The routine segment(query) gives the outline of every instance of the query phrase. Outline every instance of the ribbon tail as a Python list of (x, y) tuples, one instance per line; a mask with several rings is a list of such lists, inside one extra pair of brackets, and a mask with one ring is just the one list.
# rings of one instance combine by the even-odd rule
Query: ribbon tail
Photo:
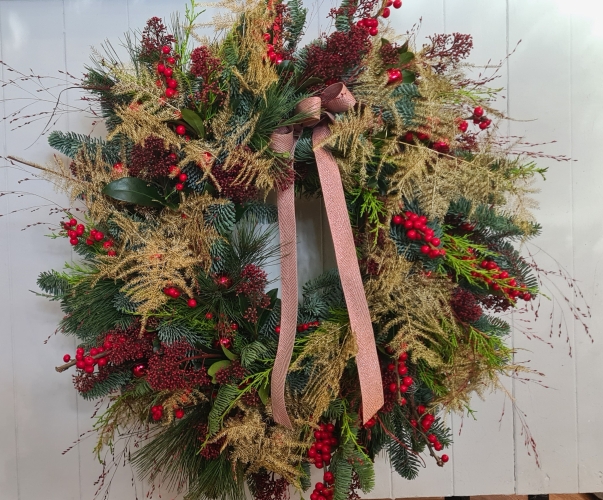
[(298, 288), (295, 211), (294, 200), (294, 187), (290, 186), (286, 190), (277, 192), (277, 200), (281, 255), (281, 312), (280, 335), (275, 362), (271, 379), (271, 396), (273, 417), (276, 422), (290, 428), (292, 427), (286, 408), (285, 399), (285, 383), (294, 346), (297, 322), (298, 300)]
[(317, 146), (330, 136), (330, 131), (327, 125), (318, 125), (313, 132), (313, 145), (329, 224), (333, 240), (337, 264), (348, 311), (352, 330), (355, 335), (358, 348), (356, 359), (362, 397), (363, 423), (369, 420), (384, 405), (384, 399), (380, 368), (369, 309), (357, 259), (356, 250), (339, 169), (335, 160), (329, 151)]

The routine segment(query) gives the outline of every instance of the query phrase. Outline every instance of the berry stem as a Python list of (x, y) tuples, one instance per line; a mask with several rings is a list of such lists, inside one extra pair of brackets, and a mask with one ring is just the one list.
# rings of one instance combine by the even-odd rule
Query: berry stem
[[(71, 360), (71, 361), (60, 366), (55, 367), (55, 370), (60, 373), (68, 369), (72, 366), (73, 366), (77, 363), (76, 359)], [(92, 356), (95, 360), (106, 356), (110, 354), (111, 350), (106, 350), (106, 351), (96, 354), (98, 355)]]

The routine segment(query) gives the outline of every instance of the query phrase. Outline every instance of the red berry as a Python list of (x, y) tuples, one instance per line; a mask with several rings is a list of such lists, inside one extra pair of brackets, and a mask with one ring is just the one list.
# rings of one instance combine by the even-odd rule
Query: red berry
[(173, 165), (169, 166), (168, 170), (170, 174), (178, 175), (180, 173), (180, 169), (176, 165)]
[(404, 140), (408, 142), (412, 142), (414, 138), (414, 136), (412, 132), (407, 132), (404, 137)]
[(392, 363), (388, 364), (387, 369), (387, 370), (391, 372), (395, 370), (395, 364)]
[(174, 57), (169, 57), (165, 60), (169, 63), (168, 64), (174, 65), (176, 61)]
[(317, 482), (315, 486), (315, 490), (319, 491), (319, 492), (325, 489), (325, 487), (323, 483), (321, 482)]
[(407, 374), (408, 372), (408, 368), (404, 365), (399, 365), (398, 370), (398, 374), (402, 376)]
[(195, 308), (197, 305), (197, 301), (193, 298), (189, 299), (188, 299), (187, 303), (188, 307), (193, 308)]
[(487, 121), (479, 123), (479, 127), (482, 131), (483, 130), (487, 129), (489, 127), (490, 123)]
[(431, 250), (431, 248), (427, 245), (423, 245), (420, 250), (422, 254), (429, 254)]
[(85, 243), (88, 245), (92, 245), (94, 244), (94, 240), (89, 238), (87, 239), (86, 239)]
[(405, 405), (407, 402), (407, 400), (403, 397), (402, 397), (399, 402), (400, 405)]
[(406, 234), (406, 236), (410, 239), (414, 240), (417, 239), (418, 235), (418, 233), (414, 230), (409, 230)]
[(399, 356), (399, 361), (406, 361), (408, 358), (408, 353), (406, 352), (402, 352)]
[(134, 366), (132, 370), (134, 377), (139, 378), (143, 377), (146, 373), (146, 366), (143, 364), (139, 364)]
[(107, 253), (108, 256), (112, 257), (116, 256), (116, 251), (114, 250), (109, 250)]
[(183, 135), (186, 133), (186, 129), (184, 125), (178, 125), (175, 130), (178, 135)]
[(388, 389), (390, 392), (395, 393), (398, 389), (397, 383), (393, 382), (389, 384)]
[(382, 12), (382, 14), (381, 14), (383, 18), (387, 18), (389, 17), (391, 12), (389, 8), (387, 7), (385, 7)]
[(104, 248), (109, 248), (113, 246), (114, 244), (112, 240), (108, 240), (104, 242), (103, 245)]
[(85, 372), (90, 374), (94, 372), (94, 365), (86, 365), (84, 368), (84, 370)]
[[(315, 465), (318, 469), (322, 469), (324, 467), (324, 463), (321, 459), (321, 461), (316, 460)], [(327, 500), (323, 497), (319, 496), (319, 500)]]
[(71, 245), (75, 246), (76, 245), (80, 242), (79, 241), (77, 237), (73, 238), (72, 238), (69, 240)]
[(428, 441), (433, 444), (435, 444), (437, 441), (437, 436), (433, 434), (429, 434), (427, 437)]
[(437, 247), (441, 244), (441, 240), (439, 238), (435, 237), (431, 239), (431, 243), (432, 245)]
[(327, 431), (331, 433), (334, 432), (335, 428), (334, 424), (330, 423), (328, 424), (327, 425)]
[(85, 352), (84, 348), (80, 347), (79, 346), (76, 350), (76, 355), (81, 355), (85, 354)]
[(69, 221), (69, 225), (72, 226), (76, 226), (77, 224), (77, 220), (75, 218), (71, 218)]
[(465, 120), (464, 120), (460, 122), (458, 127), (461, 132), (466, 132), (468, 128), (468, 122)]
[(310, 500), (318, 500), (319, 495), (316, 493), (312, 493), (310, 496)]
[(445, 454), (444, 453), (441, 457), (442, 462), (447, 463), (449, 460), (449, 456)]
[(97, 363), (99, 367), (106, 366), (108, 362), (107, 358), (106, 357), (102, 357), (97, 360)]
[(90, 356), (96, 356), (99, 352), (97, 348), (91, 348), (89, 354), (90, 352)]
[(308, 457), (313, 458), (315, 458), (317, 453), (316, 454), (316, 449), (312, 448), (311, 447), (308, 451)]
[(438, 250), (432, 249), (431, 249), (428, 254), (429, 258), (433, 259), (437, 258), (440, 254)]
[(365, 428), (372, 428), (376, 423), (376, 419), (373, 417), (369, 419), (364, 425)]
[(79, 360), (77, 361), (76, 362), (76, 367), (83, 370), (86, 366), (85, 362), (83, 360)]
[(85, 364), (88, 365), (94, 365), (95, 361), (93, 357), (91, 356), (86, 356), (84, 359)]
[(205, 317), (208, 321), (209, 320), (213, 319), (213, 314), (211, 312), (207, 312), (205, 315)]
[(527, 292), (526, 292), (522, 295), (522, 299), (526, 301), (527, 301), (531, 300), (531, 294)]
[(415, 428), (417, 427), (417, 421), (415, 419), (411, 419), (410, 421), (410, 425)]
[(220, 344), (226, 349), (230, 349), (232, 345), (232, 343), (230, 339), (225, 337), (220, 339)]
[(175, 95), (176, 91), (172, 88), (167, 88), (165, 91), (165, 96), (168, 98), (173, 98)]
[(441, 451), (443, 449), (443, 445), (441, 443), (437, 442), (434, 445), (435, 450), (437, 451)]
[(182, 191), (184, 189), (184, 185), (182, 183), (178, 183), (175, 185), (175, 189), (178, 191)]
[(77, 232), (74, 230), (69, 230), (68, 229), (67, 234), (70, 238), (77, 238)]
[(169, 46), (165, 45), (164, 45), (161, 50), (163, 54), (169, 54), (171, 52), (171, 48)]
[(477, 107), (475, 107), (473, 112), (474, 116), (478, 117), (478, 118), (483, 116), (484, 112), (483, 108), (479, 106)]
[(101, 231), (97, 231), (94, 235), (94, 239), (97, 241), (99, 241), (103, 240), (105, 235)]
[(334, 479), (334, 476), (332, 472), (328, 471), (326, 473), (325, 471), (323, 478), (326, 483), (332, 483)]
[(399, 9), (402, 5), (402, 0), (394, 0), (393, 5), (393, 6), (395, 9)]
[(400, 392), (402, 393), (406, 393), (408, 390), (408, 386), (407, 386), (403, 384), (400, 387)]
[(178, 178), (180, 182), (184, 182), (186, 181), (188, 177), (187, 174), (183, 173), (180, 173), (178, 176)]
[(178, 87), (178, 83), (175, 79), (171, 79), (171, 78), (167, 80), (167, 84), (168, 88), (172, 89), (176, 89)]
[(63, 357), (63, 361), (66, 363), (70, 361), (71, 360), (71, 356), (69, 354), (65, 354)]
[(414, 226), (413, 222), (409, 220), (406, 220), (404, 223), (405, 230), (406, 229), (412, 229)]
[(425, 413), (426, 409), (427, 408), (423, 405), (418, 405), (417, 408), (417, 413), (418, 411), (419, 415), (423, 415)]
[(230, 324), (231, 330), (235, 331), (238, 330), (238, 324), (234, 323)]
[(373, 27), (369, 29), (369, 33), (371, 36), (375, 36), (377, 35), (379, 31), (378, 28), (374, 27)]
[(180, 409), (175, 410), (174, 415), (176, 419), (180, 419), (184, 417), (184, 410), (179, 408)]
[[(402, 73), (400, 69), (395, 68), (391, 68), (387, 70), (388, 78), (388, 83), (394, 83), (402, 79)], [(411, 134), (408, 142), (412, 141), (413, 137), (411, 132), (410, 132), (406, 135)], [(371, 30), (374, 29), (376, 30), (378, 28), (371, 28)]]
[(393, 224), (398, 225), (399, 225), (403, 224), (404, 220), (402, 216), (400, 215), (394, 215), (392, 219)]

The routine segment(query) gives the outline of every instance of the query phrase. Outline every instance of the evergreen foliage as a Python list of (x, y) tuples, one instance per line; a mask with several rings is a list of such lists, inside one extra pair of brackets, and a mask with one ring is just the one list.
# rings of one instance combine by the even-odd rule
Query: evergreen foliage
[(40, 274), (37, 280), (38, 287), (45, 292), (53, 296), (53, 300), (61, 299), (64, 295), (68, 293), (71, 287), (68, 276), (64, 273), (60, 273), (54, 270), (45, 271)]
[(233, 230), (236, 220), (236, 212), (234, 203), (229, 202), (224, 204), (215, 204), (208, 207), (205, 216), (204, 214), (205, 223), (212, 226), (222, 235), (227, 235)]
[(63, 154), (73, 159), (81, 148), (85, 148), (90, 152), (94, 152), (97, 148), (101, 148), (103, 159), (109, 166), (119, 162), (123, 151), (126, 145), (131, 149), (131, 143), (121, 135), (110, 141), (71, 132), (54, 131), (49, 134), (48, 141), (49, 145)]
[(132, 378), (131, 372), (127, 371), (123, 372), (116, 372), (112, 373), (105, 379), (95, 384), (89, 391), (81, 393), (82, 397), (87, 400), (97, 399), (108, 395), (126, 385)]
[(301, 0), (289, 0), (287, 3), (287, 7), (290, 18), (290, 20), (287, 25), (287, 31), (288, 37), (285, 44), (286, 50), (294, 52), (303, 35), (308, 9), (303, 7)]

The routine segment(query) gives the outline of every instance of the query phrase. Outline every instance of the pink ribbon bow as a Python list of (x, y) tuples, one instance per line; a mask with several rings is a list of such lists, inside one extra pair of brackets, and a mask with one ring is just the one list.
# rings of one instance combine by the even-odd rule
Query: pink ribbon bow
[[(331, 113), (342, 113), (352, 108), (357, 102), (343, 83), (336, 83), (326, 88), (320, 97), (310, 97), (301, 101), (295, 111), (309, 116), (301, 124), (313, 128), (312, 139), (328, 220), (333, 240), (337, 264), (348, 311), (352, 330), (355, 334), (358, 350), (356, 358), (362, 397), (363, 423), (368, 420), (384, 405), (384, 398), (379, 364), (371, 319), (357, 259), (356, 250), (339, 169), (331, 153), (318, 145), (324, 142), (331, 134), (327, 120), (333, 120)], [(276, 422), (291, 428), (291, 423), (285, 406), (285, 383), (294, 346), (297, 325), (298, 291), (295, 214), (294, 203), (294, 186), (277, 193), (277, 199), (281, 252), (281, 275), (282, 287), (280, 337), (271, 380), (271, 393), (273, 416)], [(294, 153), (296, 142), (293, 127), (281, 127), (271, 135), (271, 148), (278, 153)], [(321, 120), (321, 108), (326, 111), (327, 119)]]

